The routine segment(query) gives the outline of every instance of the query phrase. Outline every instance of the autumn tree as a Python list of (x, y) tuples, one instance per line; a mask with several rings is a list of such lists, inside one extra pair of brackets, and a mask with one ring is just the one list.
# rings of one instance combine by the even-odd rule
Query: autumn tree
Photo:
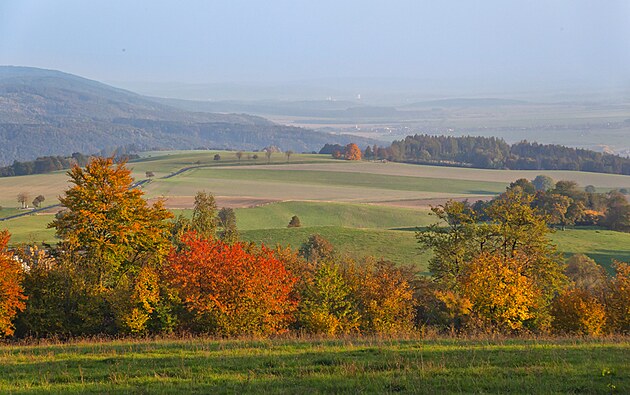
[(10, 235), (6, 230), (0, 233), (0, 329), (0, 336), (10, 336), (14, 333), (13, 319), (17, 313), (25, 308), (25, 302), (26, 298), (24, 295), (21, 283), (24, 275), (23, 269), (19, 261), (15, 260), (13, 254), (7, 250)]
[(303, 243), (299, 249), (299, 254), (305, 259), (310, 262), (315, 262), (319, 261), (323, 259), (328, 259), (333, 257), (335, 253), (334, 246), (325, 238), (318, 234), (314, 234), (309, 237), (307, 241)]
[(606, 323), (606, 310), (604, 304), (592, 293), (582, 288), (576, 287), (571, 287), (561, 292), (552, 304), (553, 328), (556, 332), (567, 334), (596, 336), (604, 334)]
[(286, 152), (285, 150), (285, 154), (287, 158), (287, 162), (291, 161), (290, 160), (291, 155), (292, 156), (294, 152), (291, 150), (287, 150)]
[(630, 265), (622, 262), (615, 262), (614, 266), (616, 273), (609, 283), (606, 295), (606, 307), (608, 319), (608, 324), (610, 332), (625, 333), (630, 333)]
[[(452, 202), (432, 209), (441, 221), (416, 235), (422, 246), (435, 252), (428, 265), (441, 289), (454, 294), (453, 300), (459, 300), (468, 293), (464, 286), (470, 263), (475, 261), (477, 266), (485, 264), (492, 265), (500, 260), (512, 271), (517, 270), (535, 287), (534, 300), (525, 307), (529, 315), (528, 324), (534, 328), (543, 330), (549, 327), (550, 320), (549, 307), (554, 296), (564, 286), (566, 277), (563, 273), (562, 259), (548, 239), (549, 230), (544, 217), (539, 215), (531, 206), (533, 196), (522, 192), (520, 186), (508, 190), (492, 202), (486, 210), (487, 222), (479, 222), (473, 210), (466, 203)], [(517, 328), (516, 322), (511, 321), (505, 325), (498, 325), (504, 328)], [(500, 322), (493, 318), (492, 322)]]
[(538, 291), (533, 278), (527, 275), (525, 260), (518, 256), (505, 256), (483, 253), (471, 261), (466, 263), (461, 278), (463, 294), (471, 303), (471, 311), (480, 322), (482, 327), (487, 327), (504, 331), (512, 331), (521, 329), (524, 322), (534, 317), (538, 299), (536, 295)]
[(352, 299), (359, 316), (359, 327), (362, 332), (369, 333), (389, 334), (398, 333), (409, 333), (412, 329), (414, 322), (414, 285), (416, 273), (410, 267), (406, 267), (382, 260), (378, 261), (372, 258), (367, 258), (361, 262), (347, 261), (344, 266), (343, 275), (351, 290)]
[(293, 320), (297, 302), (290, 297), (296, 280), (272, 251), (264, 247), (257, 248), (241, 243), (227, 244), (220, 240), (203, 238), (192, 232), (185, 235), (183, 239), (185, 248), (180, 251), (173, 250), (168, 258), (167, 275), (170, 282), (188, 310), (194, 315), (198, 330), (223, 335), (253, 334), (266, 335), (283, 332)]
[(362, 155), (361, 151), (357, 145), (353, 143), (350, 143), (345, 147), (344, 152), (344, 158), (347, 160), (361, 160)]
[(237, 151), (235, 154), (235, 155), (237, 158), (239, 162), (240, 162), (243, 155), (243, 152), (241, 151)]
[(301, 272), (302, 278), (299, 285), (300, 293), (300, 300), (298, 318), (298, 324), (300, 328), (310, 333), (321, 333), (331, 335), (358, 332), (360, 315), (352, 299), (351, 287), (344, 277), (342, 267), (337, 263), (331, 260), (327, 260), (311, 267), (310, 272), (306, 271)]
[[(109, 310), (114, 317), (116, 326), (124, 330), (134, 332), (143, 331), (158, 301), (157, 288), (157, 275), (161, 262), (169, 250), (167, 219), (172, 217), (160, 200), (150, 207), (144, 199), (141, 189), (132, 188), (133, 180), (125, 162), (114, 163), (114, 159), (97, 157), (90, 160), (85, 169), (75, 166), (68, 173), (72, 185), (59, 200), (64, 208), (49, 226), (56, 229), (56, 234), (62, 241), (62, 250), (67, 254), (72, 254), (72, 258), (63, 261), (73, 266), (84, 282), (83, 291), (96, 299), (97, 303)], [(108, 320), (106, 312), (103, 321)]]

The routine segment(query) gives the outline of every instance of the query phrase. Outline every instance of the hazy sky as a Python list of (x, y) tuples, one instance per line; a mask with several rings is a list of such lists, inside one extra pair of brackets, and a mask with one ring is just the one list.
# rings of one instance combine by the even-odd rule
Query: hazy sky
[(630, 1), (549, 1), (450, 1), (286, 0), (163, 1), (99, 0), (0, 0), (0, 63), (57, 69), (104, 81), (162, 81), (193, 82), (258, 81), (270, 82), (326, 78), (371, 77), (411, 79), (519, 81), (571, 80), (597, 83), (629, 85), (630, 77)]

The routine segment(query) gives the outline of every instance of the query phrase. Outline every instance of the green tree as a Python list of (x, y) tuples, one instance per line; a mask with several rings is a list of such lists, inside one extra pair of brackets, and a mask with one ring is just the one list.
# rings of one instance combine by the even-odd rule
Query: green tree
[(191, 229), (195, 231), (200, 237), (207, 238), (214, 238), (216, 235), (217, 219), (216, 221), (217, 208), (214, 196), (210, 193), (206, 193), (205, 191), (198, 191), (195, 197), (194, 207), (191, 224)]
[(237, 227), (236, 216), (234, 210), (231, 208), (222, 208), (218, 214), (218, 219), (220, 226), (222, 229), (220, 235), (221, 240), (229, 244), (232, 244), (238, 241), (239, 235)]
[(551, 177), (544, 175), (538, 175), (532, 180), (532, 184), (533, 184), (537, 191), (541, 191), (545, 192), (555, 187), (555, 183), (553, 179)]
[(291, 228), (296, 227), (301, 227), (301, 223), (299, 217), (296, 215), (294, 215), (291, 219), (287, 227)]

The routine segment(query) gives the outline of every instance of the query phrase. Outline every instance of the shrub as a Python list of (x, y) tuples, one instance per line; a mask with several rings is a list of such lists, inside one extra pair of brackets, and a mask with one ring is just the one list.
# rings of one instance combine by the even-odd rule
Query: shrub
[(186, 307), (194, 316), (201, 330), (223, 335), (256, 334), (265, 335), (283, 332), (293, 320), (297, 302), (291, 296), (296, 280), (272, 251), (263, 246), (259, 249), (242, 243), (227, 244), (219, 240), (201, 238), (192, 232), (188, 232), (182, 239), (184, 247), (179, 251), (173, 249), (168, 258), (167, 277)]
[(291, 219), (287, 227), (290, 228), (297, 227), (301, 227), (301, 225), (299, 217), (296, 215), (294, 215)]
[(558, 296), (554, 301), (552, 307), (552, 314), (554, 318), (553, 325), (554, 330), (561, 333), (587, 335), (595, 336), (603, 334), (606, 322), (606, 316), (605, 307), (593, 294), (586, 290), (581, 288), (573, 288), (567, 290)]
[(20, 262), (14, 258), (13, 254), (7, 251), (7, 246), (10, 236), (6, 230), (0, 233), (0, 336), (11, 336), (14, 332), (13, 319), (17, 313), (25, 308), (25, 302), (26, 298), (23, 293), (21, 282), (23, 278), (23, 270)]
[(630, 333), (630, 265), (622, 262), (615, 262), (614, 267), (616, 271), (615, 277), (610, 280), (606, 297), (606, 304), (609, 328), (612, 332), (625, 333)]

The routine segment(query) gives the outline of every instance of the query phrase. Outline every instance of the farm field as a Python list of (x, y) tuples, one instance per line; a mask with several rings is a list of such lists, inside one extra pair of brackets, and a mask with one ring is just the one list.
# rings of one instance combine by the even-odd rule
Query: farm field
[(0, 392), (32, 394), (45, 393), (181, 393), (409, 393), (586, 393), (595, 394), (628, 393), (630, 389), (630, 344), (626, 338), (597, 340), (582, 339), (528, 340), (406, 339), (349, 338), (345, 339), (263, 340), (258, 341), (234, 340), (230, 341), (194, 338), (183, 340), (137, 340), (91, 341), (62, 344), (21, 346), (9, 345), (0, 348)]
[[(281, 202), (250, 208), (236, 208), (237, 222), (243, 240), (274, 246), (278, 244), (298, 248), (312, 234), (320, 234), (331, 242), (339, 252), (356, 256), (370, 256), (387, 259), (400, 264), (413, 264), (423, 273), (427, 274), (427, 264), (431, 254), (419, 252), (414, 233), (416, 227), (423, 227), (433, 223), (435, 217), (429, 215), (426, 209), (410, 209), (363, 204), (312, 202)], [(552, 239), (558, 246), (559, 251), (568, 256), (578, 253), (587, 254), (610, 271), (613, 260), (630, 261), (630, 234), (594, 228), (580, 228), (554, 232)], [(45, 228), (52, 219), (52, 215), (33, 215), (0, 222), (0, 228), (8, 228), (12, 234), (12, 244), (24, 242), (54, 242), (54, 230)], [(286, 228), (292, 215), (298, 215), (303, 225), (299, 228)], [(175, 214), (190, 215), (191, 210), (174, 210)]]
[[(630, 188), (630, 176), (564, 171), (520, 171), (475, 169), (374, 162), (354, 162), (334, 160), (327, 155), (307, 154), (293, 154), (288, 164), (285, 156), (280, 153), (272, 154), (270, 166), (262, 156), (256, 161), (247, 157), (256, 153), (244, 152), (242, 160), (238, 161), (233, 151), (159, 151), (144, 153), (142, 158), (128, 164), (137, 180), (145, 179), (147, 170), (156, 174), (145, 188), (148, 197), (180, 197), (191, 198), (199, 190), (212, 191), (216, 196), (261, 198), (275, 200), (300, 200), (374, 202), (393, 204), (419, 200), (416, 205), (428, 205), (421, 200), (443, 199), (448, 197), (478, 199), (502, 192), (508, 183), (523, 177), (532, 179), (539, 174), (546, 174), (557, 180), (573, 180), (583, 186), (593, 185), (601, 191), (617, 188)], [(45, 205), (57, 204), (57, 198), (69, 186), (65, 170), (52, 173), (27, 176), (0, 178), (0, 206), (7, 208), (17, 208), (16, 195), (25, 191), (34, 197), (40, 194), (46, 197)], [(193, 168), (169, 178), (161, 178), (191, 167)], [(221, 161), (213, 161), (216, 153), (221, 155)]]

